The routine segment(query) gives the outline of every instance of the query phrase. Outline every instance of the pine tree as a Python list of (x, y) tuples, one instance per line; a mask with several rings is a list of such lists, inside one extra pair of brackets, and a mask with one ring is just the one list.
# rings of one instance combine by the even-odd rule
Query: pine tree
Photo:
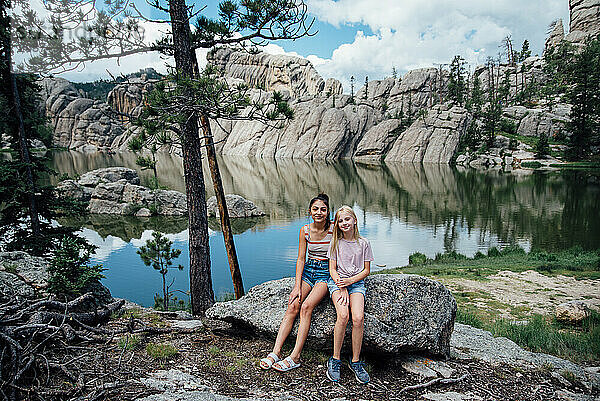
[(365, 101), (368, 97), (368, 76), (366, 76), (365, 79), (365, 84), (364, 89), (365, 87), (363, 98)]
[[(156, 51), (174, 57), (174, 67), (169, 78), (171, 86), (164, 99), (169, 102), (170, 120), (165, 112), (149, 119), (170, 123), (169, 129), (175, 134), (182, 153), (189, 222), (190, 288), (193, 314), (201, 314), (215, 302), (212, 286), (204, 178), (201, 166), (204, 151), (208, 160), (217, 198), (236, 297), (244, 294), (217, 161), (210, 121), (219, 118), (246, 118), (240, 114), (248, 104), (248, 87), (241, 85), (229, 86), (221, 80), (213, 68), (200, 72), (196, 49), (209, 49), (225, 45), (253, 47), (264, 45), (270, 40), (295, 39), (311, 34), (306, 5), (303, 1), (247, 0), (242, 2), (222, 1), (215, 19), (194, 11), (194, 6), (183, 0), (173, 0), (163, 3), (153, 1), (149, 3), (163, 18), (165, 35), (155, 43), (145, 43), (139, 22), (149, 20), (137, 8), (131, 9), (129, 2), (106, 0), (101, 10), (96, 9), (95, 19), (89, 21), (82, 17), (80, 9), (94, 8), (95, 0), (84, 0), (77, 2), (79, 8), (73, 9), (71, 2), (56, 0), (44, 0), (49, 16), (50, 29), (42, 30), (27, 2), (23, 2), (21, 15), (14, 15), (16, 21), (28, 32), (40, 33), (28, 45), (38, 51), (35, 56), (25, 60), (23, 67), (40, 72), (50, 72), (66, 68), (78, 68), (90, 61)], [(293, 114), (281, 96), (275, 97), (266, 104), (252, 104), (260, 115), (269, 120), (289, 118)], [(76, 29), (87, 28), (96, 35), (89, 40), (82, 40), (77, 36), (64, 35), (66, 25)], [(247, 118), (253, 118), (257, 115), (251, 112)], [(159, 110), (151, 104), (153, 111)], [(220, 102), (215, 101), (216, 94)]]
[(465, 101), (465, 96), (467, 87), (466, 82), (466, 73), (465, 62), (463, 58), (457, 55), (454, 58), (450, 66), (450, 75), (448, 85), (448, 98), (452, 101), (460, 105), (463, 105)]
[(163, 310), (168, 311), (169, 301), (172, 294), (170, 290), (174, 280), (169, 284), (167, 284), (166, 276), (170, 268), (176, 268), (180, 270), (184, 268), (182, 265), (173, 266), (173, 260), (179, 257), (182, 251), (179, 249), (172, 249), (173, 242), (159, 232), (156, 231), (152, 233), (153, 239), (148, 239), (145, 245), (136, 251), (146, 266), (151, 266), (162, 275)]
[(566, 125), (571, 134), (569, 138), (569, 147), (567, 153), (567, 157), (572, 160), (580, 160), (586, 158), (589, 154), (590, 145), (600, 139), (600, 67), (600, 36), (594, 40), (588, 39), (581, 51), (574, 56), (570, 63), (569, 88), (567, 92), (567, 96), (572, 106), (570, 114), (570, 122)]
[(353, 103), (354, 103), (354, 87), (355, 79), (353, 75), (350, 78), (350, 92), (351, 90), (350, 98), (350, 102)]

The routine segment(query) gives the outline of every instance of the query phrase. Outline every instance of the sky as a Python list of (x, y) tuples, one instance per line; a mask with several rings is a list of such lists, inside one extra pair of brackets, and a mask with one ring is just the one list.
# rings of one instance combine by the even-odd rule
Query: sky
[[(336, 0), (305, 0), (311, 18), (315, 19), (313, 27), (314, 36), (291, 41), (281, 41), (270, 44), (264, 49), (270, 53), (296, 55), (309, 59), (324, 79), (332, 77), (341, 81), (348, 93), (350, 76), (354, 76), (359, 88), (367, 76), (371, 81), (391, 76), (394, 67), (400, 75), (412, 69), (450, 63), (455, 54), (462, 56), (472, 67), (484, 63), (488, 56), (496, 57), (501, 50), (500, 45), (503, 38), (510, 34), (516, 49), (520, 49), (524, 38), (529, 40), (533, 54), (541, 55), (549, 23), (561, 17), (568, 30), (568, 0)], [(101, 61), (88, 64), (84, 69), (63, 74), (65, 78), (74, 81), (87, 81), (109, 77), (107, 70), (114, 75), (136, 71), (151, 66), (161, 73), (166, 71), (166, 60), (157, 54), (133, 55), (117, 61)], [(165, 25), (144, 23), (146, 39), (151, 41), (159, 38)], [(207, 6), (203, 12), (208, 16), (216, 16), (218, 1), (196, 2), (197, 7)], [(142, 0), (139, 8), (153, 18), (161, 18)], [(205, 60), (205, 52), (198, 52), (199, 60)]]

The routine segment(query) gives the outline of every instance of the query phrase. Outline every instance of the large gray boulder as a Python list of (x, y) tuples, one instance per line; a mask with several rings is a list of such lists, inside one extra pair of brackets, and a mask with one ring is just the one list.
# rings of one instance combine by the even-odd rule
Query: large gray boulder
[[(372, 352), (387, 354), (394, 354), (417, 351), (435, 355), (448, 356), (450, 351), (450, 337), (453, 330), (457, 304), (447, 288), (439, 282), (421, 276), (398, 274), (378, 274), (366, 278), (367, 295), (365, 305), (365, 327), (363, 348)], [(227, 321), (275, 337), (287, 306), (288, 297), (294, 282), (291, 277), (264, 283), (253, 288), (239, 300), (217, 303), (207, 311), (207, 317)], [(331, 350), (333, 329), (336, 319), (336, 312), (330, 299), (325, 299), (314, 311), (308, 338), (314, 345)], [(296, 334), (298, 322), (296, 322), (292, 333)], [(351, 322), (348, 327), (348, 333), (351, 327)]]
[(78, 180), (65, 180), (57, 185), (57, 189), (66, 196), (89, 202), (88, 211), (93, 214), (107, 214), (134, 215), (141, 209), (153, 210), (157, 215), (180, 216), (187, 214), (187, 204), (185, 194), (172, 190), (152, 189), (139, 185), (140, 181), (138, 174), (135, 170), (122, 167), (111, 167), (91, 171), (82, 175)]
[(406, 130), (399, 135), (385, 158), (385, 162), (416, 163), (436, 163), (449, 164), (457, 149), (461, 136), (465, 133), (472, 118), (465, 108), (455, 106), (451, 107), (447, 104), (438, 104), (429, 110), (426, 117), (420, 117)]
[(381, 160), (383, 157), (400, 134), (400, 119), (389, 119), (391, 120), (386, 120), (369, 129), (358, 144), (355, 152), (354, 153), (354, 159), (361, 160)]
[[(229, 213), (229, 217), (233, 218), (256, 217), (265, 215), (265, 213), (252, 202), (239, 195), (233, 194), (227, 194), (225, 197), (227, 208)], [(219, 215), (218, 206), (216, 196), (212, 196), (207, 202), (207, 211), (209, 217), (218, 217)]]

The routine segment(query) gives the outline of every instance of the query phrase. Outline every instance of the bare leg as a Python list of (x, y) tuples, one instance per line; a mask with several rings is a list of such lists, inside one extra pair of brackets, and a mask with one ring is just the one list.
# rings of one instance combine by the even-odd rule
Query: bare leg
[(340, 295), (340, 291), (336, 290), (332, 295), (332, 300), (334, 305), (336, 309), (337, 315), (336, 323), (334, 327), (334, 337), (333, 354), (333, 358), (337, 359), (339, 360), (344, 337), (348, 321), (349, 316), (348, 305), (341, 305), (339, 302)]
[(295, 362), (299, 362), (299, 357), (308, 335), (313, 310), (321, 301), (328, 292), (326, 283), (321, 282), (316, 284), (316, 285), (302, 304), (300, 311), (300, 319), (295, 346), (290, 356)]
[(356, 362), (360, 360), (360, 356), (364, 331), (364, 296), (360, 293), (350, 294), (350, 308), (352, 319), (352, 362)]
[[(296, 300), (289, 305), (281, 322), (272, 352), (279, 356), (280, 356), (281, 350), (284, 343), (291, 331), (296, 317), (300, 311), (301, 303)], [(311, 286), (302, 280), (301, 295), (301, 300), (304, 301), (312, 291), (311, 290)]]

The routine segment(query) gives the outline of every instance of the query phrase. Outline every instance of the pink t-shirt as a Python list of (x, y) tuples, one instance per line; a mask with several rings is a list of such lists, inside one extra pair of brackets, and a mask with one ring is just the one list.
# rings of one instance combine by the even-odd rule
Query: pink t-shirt
[(360, 238), (357, 244), (356, 240), (349, 241), (342, 238), (338, 241), (338, 246), (336, 252), (332, 251), (333, 240), (331, 243), (327, 255), (328, 259), (336, 260), (337, 267), (337, 271), (340, 277), (347, 278), (354, 276), (364, 270), (364, 262), (374, 260), (373, 255), (369, 241), (364, 238)]

